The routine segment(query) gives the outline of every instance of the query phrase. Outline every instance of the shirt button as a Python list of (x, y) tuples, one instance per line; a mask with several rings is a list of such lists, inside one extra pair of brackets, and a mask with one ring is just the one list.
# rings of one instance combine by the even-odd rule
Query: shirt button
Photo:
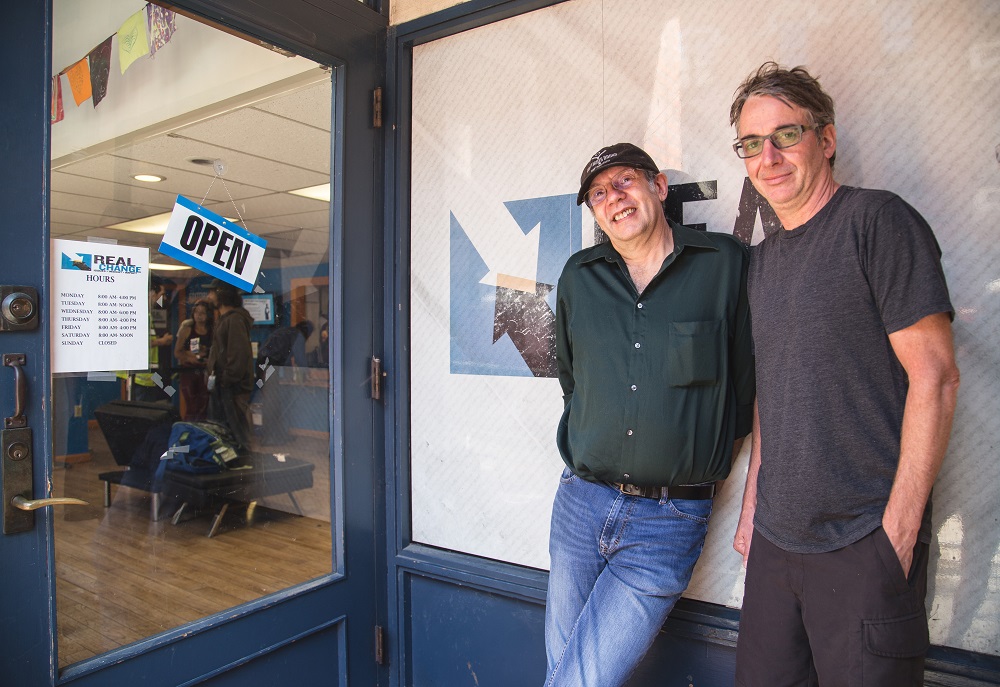
[(634, 435), (633, 434), (633, 430), (629, 429), (627, 431), (627, 435), (630, 436)]
[(644, 307), (642, 303), (638, 303), (637, 306), (638, 309), (642, 309)]
[(635, 385), (631, 385), (631, 387), (630, 387), (632, 391), (636, 391), (637, 390), (637, 386)]
[(641, 344), (638, 342), (637, 341), (634, 345), (635, 348), (637, 349), (641, 348)]

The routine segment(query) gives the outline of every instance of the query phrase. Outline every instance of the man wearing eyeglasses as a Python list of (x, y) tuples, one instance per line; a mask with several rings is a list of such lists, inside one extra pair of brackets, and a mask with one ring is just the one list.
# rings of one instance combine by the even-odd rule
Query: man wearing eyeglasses
[(645, 654), (680, 594), (685, 590), (703, 546), (717, 481), (728, 476), (733, 456), (751, 429), (754, 388), (749, 315), (746, 292), (747, 250), (731, 236), (697, 231), (666, 220), (662, 204), (668, 193), (667, 180), (647, 153), (632, 144), (622, 143), (600, 149), (583, 169), (577, 203), (586, 202), (607, 240), (570, 257), (560, 278), (557, 295), (557, 363), (565, 404), (556, 440), (566, 466), (553, 506), (550, 540), (550, 569), (545, 628), (549, 687), (614, 687), (623, 684)]
[(752, 249), (749, 283), (758, 383), (751, 461), (734, 548), (743, 555), (747, 570), (737, 652), (737, 684), (745, 687), (806, 685), (899, 686), (923, 684), (923, 657), (929, 643), (924, 603), (930, 533), (930, 492), (947, 447), (959, 380), (949, 323), (952, 311), (936, 239), (923, 217), (893, 193), (841, 186), (832, 177), (837, 143), (833, 102), (807, 70), (765, 63), (737, 89), (730, 116), (739, 136), (734, 146), (755, 188), (770, 204), (784, 227)]

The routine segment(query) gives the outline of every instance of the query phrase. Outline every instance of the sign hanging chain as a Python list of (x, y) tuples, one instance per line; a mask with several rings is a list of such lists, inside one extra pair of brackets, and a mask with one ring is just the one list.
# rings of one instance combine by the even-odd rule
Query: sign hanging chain
[(213, 168), (216, 174), (209, 186), (199, 205), (203, 207), (208, 195), (213, 187), (216, 179), (221, 180), (231, 203), (239, 219), (240, 224), (246, 229), (248, 228), (245, 223), (239, 210), (230, 192), (223, 176), (226, 170), (226, 163), (220, 159), (216, 159), (213, 163)]

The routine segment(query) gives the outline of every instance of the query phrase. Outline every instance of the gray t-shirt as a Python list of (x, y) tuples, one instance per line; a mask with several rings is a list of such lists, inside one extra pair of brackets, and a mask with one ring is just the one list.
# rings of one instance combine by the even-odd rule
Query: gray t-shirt
[[(897, 196), (890, 192), (841, 187), (818, 214), (797, 229), (777, 231), (752, 250), (749, 283), (762, 440), (755, 530), (786, 551), (804, 553), (832, 551), (857, 541), (880, 526), (898, 463), (902, 417), (908, 385), (906, 374), (893, 351), (887, 335), (912, 325), (929, 314), (952, 311), (936, 238), (924, 218)], [(929, 534), (929, 504), (921, 536), (926, 542)]]

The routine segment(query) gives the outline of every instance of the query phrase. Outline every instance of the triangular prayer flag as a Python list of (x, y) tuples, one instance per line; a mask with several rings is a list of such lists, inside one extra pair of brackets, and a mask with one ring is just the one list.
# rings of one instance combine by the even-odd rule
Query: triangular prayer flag
[(88, 55), (90, 67), (90, 77), (93, 91), (92, 95), (93, 103), (95, 108), (107, 94), (107, 90), (111, 57), (111, 43), (114, 36), (110, 36)]
[(148, 18), (149, 40), (149, 53), (151, 57), (169, 41), (176, 28), (174, 12), (159, 6), (150, 3), (146, 6)]
[(117, 34), (118, 40), (119, 58), (121, 73), (124, 74), (127, 68), (138, 58), (149, 54), (149, 48), (147, 36), (147, 19), (145, 10), (140, 10), (127, 19), (119, 28)]
[(78, 106), (87, 99), (91, 98), (92, 92), (90, 72), (87, 58), (83, 58), (65, 71), (76, 105)]
[(61, 75), (55, 75), (52, 79), (52, 87), (50, 123), (56, 123), (64, 119), (64, 112), (61, 85)]

